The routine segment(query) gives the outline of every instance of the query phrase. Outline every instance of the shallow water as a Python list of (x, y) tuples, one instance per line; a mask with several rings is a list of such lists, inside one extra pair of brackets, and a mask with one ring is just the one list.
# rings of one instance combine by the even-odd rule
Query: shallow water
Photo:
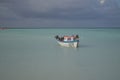
[[(0, 30), (0, 80), (120, 80), (120, 33), (120, 29), (10, 29), (6, 30)], [(77, 33), (80, 37), (80, 47), (78, 48), (68, 48), (59, 46), (54, 38), (55, 35), (72, 35)]]

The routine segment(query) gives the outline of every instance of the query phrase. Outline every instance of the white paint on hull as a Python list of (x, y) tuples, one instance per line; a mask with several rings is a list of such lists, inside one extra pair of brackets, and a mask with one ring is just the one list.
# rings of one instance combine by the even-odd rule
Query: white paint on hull
[(79, 44), (79, 42), (73, 42), (69, 43), (63, 42), (58, 41), (58, 43), (62, 46), (69, 47), (73, 47), (77, 48)]

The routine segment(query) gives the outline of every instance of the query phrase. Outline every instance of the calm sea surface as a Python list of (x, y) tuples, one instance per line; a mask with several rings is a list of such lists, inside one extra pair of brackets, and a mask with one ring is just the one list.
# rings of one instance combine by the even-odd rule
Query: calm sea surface
[[(120, 80), (120, 29), (7, 29), (5, 30), (0, 30), (0, 80)], [(55, 35), (72, 35), (77, 33), (80, 37), (80, 47), (76, 49), (77, 48), (68, 48), (59, 46), (54, 38)]]

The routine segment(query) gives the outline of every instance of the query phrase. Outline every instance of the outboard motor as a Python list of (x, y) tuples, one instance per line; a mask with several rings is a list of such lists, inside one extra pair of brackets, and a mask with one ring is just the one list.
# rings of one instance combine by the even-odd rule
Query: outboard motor
[(58, 41), (60, 39), (58, 35), (55, 36), (55, 37)]
[(79, 38), (78, 34), (77, 36), (76, 34), (76, 38)]

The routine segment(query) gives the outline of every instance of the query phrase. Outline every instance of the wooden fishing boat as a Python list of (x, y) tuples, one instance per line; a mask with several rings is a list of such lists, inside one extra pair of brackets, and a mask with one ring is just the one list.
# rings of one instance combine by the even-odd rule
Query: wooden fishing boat
[(79, 36), (78, 35), (72, 36), (67, 36), (59, 37), (57, 34), (55, 37), (59, 45), (67, 47), (72, 47), (77, 48), (79, 45)]

